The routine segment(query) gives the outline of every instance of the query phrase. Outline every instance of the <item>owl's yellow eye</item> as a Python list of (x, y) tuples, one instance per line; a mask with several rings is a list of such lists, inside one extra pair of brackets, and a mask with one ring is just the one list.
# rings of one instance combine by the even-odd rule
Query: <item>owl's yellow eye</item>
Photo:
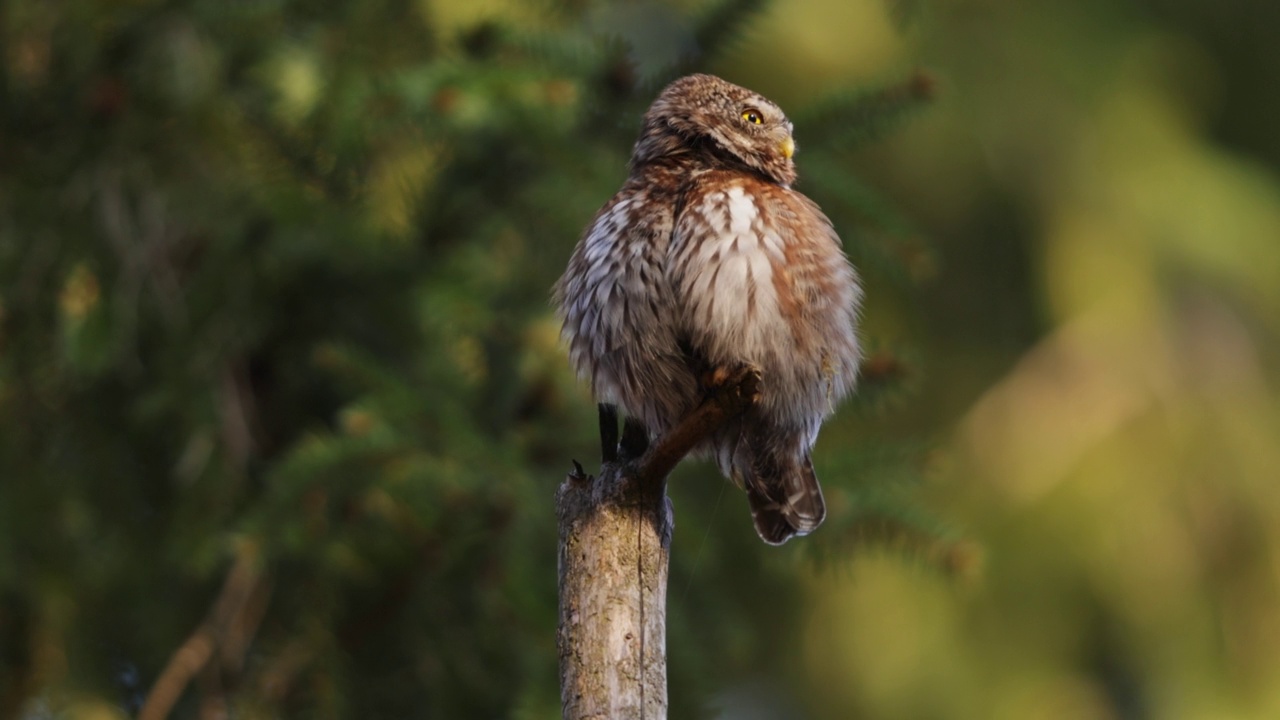
[(763, 119), (759, 112), (752, 109), (743, 110), (741, 117), (748, 122), (754, 124), (759, 125), (763, 123)]

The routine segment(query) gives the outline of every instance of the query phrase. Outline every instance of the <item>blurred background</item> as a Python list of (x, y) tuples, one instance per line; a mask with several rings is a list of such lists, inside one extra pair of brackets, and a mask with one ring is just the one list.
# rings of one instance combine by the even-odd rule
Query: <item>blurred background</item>
[(755, 539), (742, 494), (698, 463), (677, 470), (668, 635), (672, 718), (1280, 718), (1280, 4), (1252, 0), (1038, 0), (671, 0), (409, 0), (228, 2), (224, 0), (7, 0), (0, 9), (0, 718), (111, 718), (170, 711), (173, 717), (558, 718), (553, 492), (574, 459), (598, 464), (594, 405), (568, 369), (547, 296), (584, 224), (622, 182), (640, 114), (664, 83), (688, 70), (714, 72), (777, 100), (795, 120), (801, 188), (833, 217), (867, 284), (863, 391), (827, 425), (814, 458), (832, 513), (819, 533), (774, 549)]

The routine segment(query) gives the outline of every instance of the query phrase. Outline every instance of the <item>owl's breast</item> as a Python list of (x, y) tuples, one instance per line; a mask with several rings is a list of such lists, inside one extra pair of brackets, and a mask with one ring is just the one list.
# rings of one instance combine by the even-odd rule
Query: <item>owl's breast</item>
[(811, 202), (792, 190), (737, 173), (710, 173), (689, 195), (676, 224), (669, 253), (670, 281), (679, 299), (682, 327), (712, 363), (744, 361), (758, 364), (773, 378), (779, 397), (798, 395), (808, 398), (807, 406), (816, 406), (820, 398), (842, 396), (853, 383), (858, 356), (855, 326), (859, 291), (856, 278), (829, 222)]
[(752, 349), (775, 345), (786, 340), (790, 334), (787, 316), (794, 310), (788, 279), (783, 238), (765, 222), (760, 204), (741, 185), (734, 185), (706, 194), (698, 203), (691, 205), (681, 219), (676, 245), (672, 250), (674, 276), (678, 277), (686, 304), (686, 320), (693, 326), (707, 330), (723, 343), (740, 353), (753, 354)]

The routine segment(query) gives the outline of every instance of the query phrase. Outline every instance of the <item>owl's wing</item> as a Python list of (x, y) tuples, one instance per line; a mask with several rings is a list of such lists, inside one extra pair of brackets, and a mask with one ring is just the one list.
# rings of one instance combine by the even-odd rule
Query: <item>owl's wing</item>
[(676, 317), (664, 265), (673, 225), (673, 203), (654, 188), (631, 182), (601, 209), (580, 240), (566, 270), (555, 287), (554, 299), (560, 314), (572, 364), (580, 376), (590, 379), (597, 401), (620, 405), (628, 415), (642, 419), (651, 431), (660, 431), (677, 418), (695, 395), (694, 383), (685, 375), (676, 337)]

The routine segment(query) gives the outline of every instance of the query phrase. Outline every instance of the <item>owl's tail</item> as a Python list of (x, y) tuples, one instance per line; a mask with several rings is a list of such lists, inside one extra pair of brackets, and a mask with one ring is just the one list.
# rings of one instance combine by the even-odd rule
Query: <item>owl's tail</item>
[(779, 546), (794, 536), (808, 534), (821, 524), (826, 514), (824, 498), (808, 452), (776, 453), (766, 451), (735, 467), (735, 474), (746, 489), (756, 531), (764, 542)]

